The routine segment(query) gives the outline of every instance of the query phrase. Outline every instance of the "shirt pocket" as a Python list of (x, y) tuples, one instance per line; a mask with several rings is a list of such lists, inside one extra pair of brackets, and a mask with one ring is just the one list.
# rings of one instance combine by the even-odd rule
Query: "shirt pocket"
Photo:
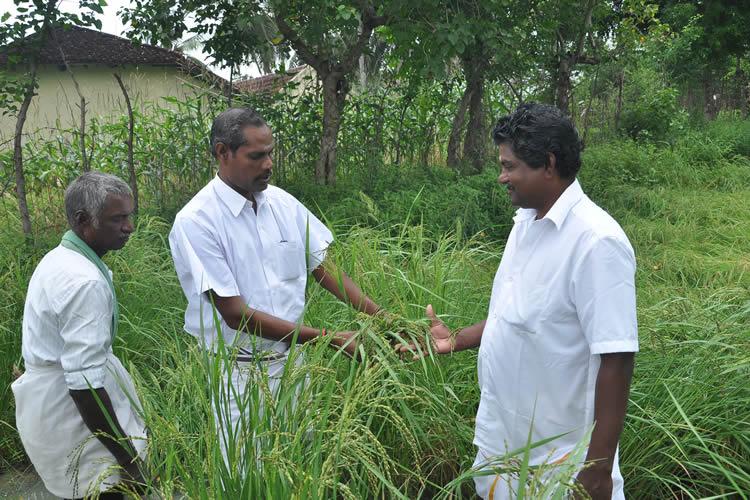
[(274, 250), (278, 280), (283, 281), (295, 280), (306, 273), (306, 262), (304, 249), (299, 241), (280, 241)]
[(510, 278), (509, 283), (505, 283), (507, 302), (501, 305), (500, 318), (518, 333), (531, 334), (536, 334), (539, 330), (547, 305), (548, 286), (538, 284), (523, 284), (518, 278), (514, 279)]

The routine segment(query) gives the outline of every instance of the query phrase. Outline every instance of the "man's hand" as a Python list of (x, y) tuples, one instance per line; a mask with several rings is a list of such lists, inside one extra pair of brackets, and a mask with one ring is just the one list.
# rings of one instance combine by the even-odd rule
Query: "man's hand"
[(340, 348), (345, 354), (351, 358), (359, 358), (358, 348), (357, 350), (358, 344), (354, 337), (356, 332), (350, 331), (335, 332), (331, 341), (331, 344)]
[[(582, 470), (578, 475), (577, 481), (590, 496), (592, 500), (610, 500), (612, 496), (613, 485), (611, 473), (611, 470), (599, 464), (594, 464)], [(579, 494), (576, 498), (582, 498)]]
[[(431, 305), (426, 306), (426, 315), (431, 324), (430, 331), (434, 352), (438, 354), (445, 354), (453, 352), (455, 346), (453, 337), (450, 330), (442, 321), (438, 319)], [(397, 347), (397, 351), (402, 354), (409, 352), (414, 353), (414, 359), (418, 359), (419, 356), (416, 353), (416, 346), (411, 342), (410, 344), (401, 344)]]
[(450, 330), (436, 315), (431, 304), (426, 307), (426, 315), (431, 323), (430, 331), (435, 352), (439, 354), (447, 354), (453, 352), (455, 346), (453, 337)]

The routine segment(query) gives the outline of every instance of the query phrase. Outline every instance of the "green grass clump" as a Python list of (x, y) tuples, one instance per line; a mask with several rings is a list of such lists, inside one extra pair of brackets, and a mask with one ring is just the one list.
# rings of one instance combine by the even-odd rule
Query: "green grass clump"
[[(337, 237), (328, 254), (336, 268), (346, 271), (390, 316), (362, 317), (314, 284), (309, 285), (305, 323), (335, 331), (357, 330), (364, 346), (362, 359), (354, 362), (330, 347), (328, 338), (296, 347), (293, 357), (304, 357), (304, 363), (289, 366), (280, 381), (279, 397), (261, 411), (260, 400), (269, 399), (270, 381), (259, 377), (243, 403), (254, 433), (236, 437), (231, 468), (224, 465), (212, 416), (223, 376), (221, 360), (208, 357), (182, 329), (185, 303), (173, 267), (166, 239), (170, 222), (160, 217), (142, 216), (127, 248), (104, 258), (114, 271), (122, 322), (114, 348), (136, 380), (150, 434), (149, 477), (158, 497), (181, 492), (192, 498), (455, 498), (472, 496), (473, 427), (479, 396), (475, 350), (408, 363), (396, 356), (391, 342), (427, 337), (424, 307), (430, 302), (451, 330), (485, 319), (494, 276), (513, 212), (492, 171), (467, 179), (439, 169), (419, 171), (399, 189), (398, 169), (383, 168), (382, 177), (362, 186), (341, 186), (333, 193), (306, 186), (301, 196), (329, 222)], [(589, 147), (580, 179), (585, 191), (619, 220), (636, 250), (640, 346), (619, 456), (629, 498), (744, 498), (750, 490), (750, 256), (750, 164), (740, 141), (748, 122), (710, 124), (666, 145), (619, 140)], [(21, 322), (26, 285), (37, 262), (63, 232), (59, 190), (32, 194), (31, 204), (41, 232), (31, 247), (21, 240), (11, 198), (0, 202), (0, 469), (18, 465), (25, 457), (15, 430), (13, 399), (9, 389), (12, 365), (20, 363)], [(570, 469), (549, 482), (539, 481), (549, 467), (530, 468), (525, 460), (527, 449), (499, 459), (496, 466), (528, 478), (527, 496), (570, 490)]]

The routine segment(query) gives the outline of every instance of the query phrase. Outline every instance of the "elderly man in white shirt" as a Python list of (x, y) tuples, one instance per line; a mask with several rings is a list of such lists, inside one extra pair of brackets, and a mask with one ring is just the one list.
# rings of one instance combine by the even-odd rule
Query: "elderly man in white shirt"
[[(623, 426), (636, 351), (638, 347), (634, 277), (636, 265), (633, 249), (618, 223), (585, 195), (575, 177), (580, 167), (581, 142), (570, 120), (554, 107), (528, 103), (499, 120), (492, 134), (500, 150), (501, 173), (498, 181), (506, 187), (512, 204), (519, 207), (494, 282), (487, 320), (452, 333), (428, 306), (434, 344), (438, 353), (449, 353), (479, 346), (478, 373), (481, 395), (476, 421), (474, 443), (478, 448), (475, 467), (487, 467), (493, 459), (527, 446), (530, 430), (532, 443), (563, 434), (559, 438), (531, 450), (530, 465), (562, 461), (592, 431), (585, 460), (591, 464), (578, 473), (577, 482), (595, 499), (624, 499), (623, 480), (618, 467), (618, 441)], [(477, 492), (484, 499), (515, 498), (519, 478), (506, 474), (475, 477)]]
[(133, 203), (130, 187), (115, 176), (90, 171), (75, 179), (65, 192), (65, 207), (70, 230), (63, 237), (60, 245), (46, 254), (36, 268), (29, 283), (22, 325), (22, 351), (26, 372), (12, 384), (16, 405), (16, 420), (20, 438), (29, 457), (48, 490), (55, 495), (66, 498), (96, 496), (100, 498), (123, 498), (122, 489), (139, 491), (142, 481), (139, 462), (145, 455), (146, 435), (139, 402), (131, 377), (111, 349), (117, 330), (118, 309), (111, 272), (100, 259), (106, 252), (123, 248), (133, 230), (132, 221)]
[[(275, 392), (279, 377), (283, 371), (292, 339), (301, 344), (328, 334), (325, 328), (302, 325), (308, 272), (328, 291), (362, 312), (375, 315), (380, 309), (345, 273), (336, 271), (324, 258), (333, 237), (327, 227), (290, 194), (270, 184), (274, 141), (270, 128), (258, 113), (248, 108), (231, 108), (215, 117), (211, 131), (211, 151), (219, 164), (218, 175), (193, 197), (177, 215), (169, 237), (169, 241), (178, 277), (188, 301), (185, 317), (185, 330), (200, 340), (203, 347), (214, 353), (223, 345), (231, 348), (236, 368), (223, 371), (226, 385), (222, 395), (226, 400), (214, 404), (229, 411), (231, 429), (221, 423), (220, 442), (225, 461), (232, 463), (243, 448), (233, 443), (245, 440), (252, 429), (241, 429), (242, 413), (254, 380), (267, 375), (271, 391)], [(351, 332), (331, 333), (332, 343), (352, 355), (357, 347)], [(218, 329), (214, 319), (214, 305), (218, 315)], [(226, 420), (215, 414), (218, 423)]]

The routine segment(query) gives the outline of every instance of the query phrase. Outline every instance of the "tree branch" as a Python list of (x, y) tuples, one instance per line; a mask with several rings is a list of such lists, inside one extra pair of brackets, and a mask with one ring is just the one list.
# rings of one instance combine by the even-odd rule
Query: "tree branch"
[(86, 100), (82, 93), (78, 82), (63, 50), (57, 38), (54, 28), (50, 28), (50, 36), (54, 43), (57, 47), (64, 65), (72, 80), (75, 89), (79, 97), (80, 121), (80, 126), (79, 130), (80, 138), (80, 146), (82, 166), (83, 172), (88, 172), (90, 169), (88, 158), (86, 152), (86, 147), (85, 142), (86, 136), (85, 132), (86, 118)]
[(519, 104), (523, 102), (523, 100), (522, 96), (516, 89), (512, 83), (507, 77), (503, 75), (502, 78), (504, 80), (511, 90), (513, 94), (516, 98), (518, 100)]
[(125, 86), (119, 74), (115, 72), (113, 75), (117, 82), (123, 94), (127, 108), (128, 114), (128, 136), (126, 143), (128, 150), (128, 156), (127, 160), (128, 164), (129, 180), (130, 186), (133, 193), (134, 205), (134, 214), (138, 215), (139, 207), (139, 199), (137, 179), (134, 163), (134, 154), (133, 150), (134, 136), (134, 116), (131, 103)]
[(600, 63), (600, 59), (597, 57), (593, 56), (589, 56), (584, 54), (585, 55), (580, 55), (576, 60), (576, 64), (596, 65)]
[(282, 34), (291, 44), (302, 59), (308, 64), (313, 67), (322, 79), (329, 73), (331, 69), (322, 58), (318, 57), (312, 50), (299, 36), (293, 28), (288, 24), (280, 13), (276, 12), (274, 18), (276, 24)]
[(364, 50), (365, 46), (369, 41), (373, 31), (377, 27), (385, 24), (389, 20), (388, 16), (380, 16), (376, 15), (374, 6), (368, 2), (364, 1), (359, 1), (362, 19), (361, 26), (361, 30), (355, 43), (343, 56), (337, 68), (344, 74), (349, 73)]
[(593, 10), (595, 6), (595, 0), (589, 0), (586, 9), (586, 13), (585, 20), (583, 28), (579, 34), (578, 39), (576, 43), (576, 49), (574, 55), (573, 53), (574, 62), (577, 62), (576, 59), (581, 56), (586, 36), (589, 32), (591, 28), (592, 22), (592, 16)]
[(363, 19), (362, 27), (356, 42), (350, 47), (341, 59), (340, 63), (336, 65), (336, 71), (346, 74), (350, 72), (359, 57), (362, 53), (369, 40), (372, 33), (373, 27), (367, 25)]

